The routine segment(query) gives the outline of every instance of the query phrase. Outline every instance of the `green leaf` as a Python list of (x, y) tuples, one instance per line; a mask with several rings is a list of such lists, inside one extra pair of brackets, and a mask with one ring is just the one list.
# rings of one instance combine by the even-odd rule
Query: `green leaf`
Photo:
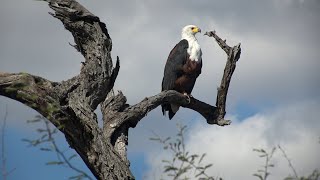
[(50, 161), (52, 162), (47, 162), (46, 165), (61, 165), (65, 163), (61, 161)]
[(199, 162), (197, 163), (200, 163), (206, 155), (206, 153), (202, 154), (202, 156), (200, 158)]
[(263, 180), (263, 177), (259, 174), (253, 174), (253, 176), (255, 176), (259, 178), (261, 180)]
[(155, 138), (151, 137), (153, 138), (149, 138), (149, 140), (155, 141), (159, 141), (161, 139), (159, 138)]
[(35, 130), (39, 133), (47, 132), (49, 130), (39, 128)]
[(40, 148), (41, 151), (52, 151), (52, 149), (48, 148)]
[(204, 174), (204, 171), (200, 171), (200, 173), (196, 174), (195, 178), (196, 177), (198, 177)]
[(291, 177), (287, 177), (283, 180), (295, 180), (295, 178)]
[(206, 169), (212, 166), (214, 164), (209, 164), (205, 166), (204, 169)]
[(75, 154), (71, 155), (68, 159), (69, 161), (78, 156), (76, 155), (78, 154)]
[(26, 139), (22, 139), (22, 141), (29, 143), (33, 142), (31, 141), (33, 140)]
[(187, 126), (185, 125), (181, 128), (181, 132), (182, 131), (186, 130)]
[(45, 134), (43, 135), (42, 135), (40, 139), (43, 140), (44, 140), (44, 137), (45, 139), (48, 135), (49, 134)]
[(171, 137), (167, 137), (164, 141), (165, 142), (171, 139)]
[(260, 149), (253, 148), (253, 151), (260, 152), (261, 152)]
[(62, 124), (58, 126), (57, 125), (57, 129), (61, 130), (65, 128), (65, 126), (66, 125)]
[(30, 120), (27, 120), (27, 123), (35, 123), (41, 121), (41, 119), (34, 119)]
[(179, 169), (173, 166), (166, 166), (164, 168), (166, 169), (164, 171), (165, 173), (171, 171), (175, 171)]
[(195, 154), (194, 154), (190, 156), (192, 157), (190, 158), (194, 159), (199, 157), (199, 155)]
[(180, 140), (176, 140), (178, 141), (178, 146), (177, 147), (178, 151), (180, 151), (181, 143), (181, 141)]
[(58, 131), (58, 129), (56, 128), (51, 131), (52, 134), (56, 134)]
[(69, 177), (68, 179), (72, 180), (73, 179), (78, 179), (79, 180), (85, 177), (83, 174), (79, 174), (81, 175), (73, 176)]
[(187, 162), (189, 160), (184, 156), (179, 156), (178, 159), (182, 161)]
[(266, 177), (270, 175), (270, 173), (266, 172), (265, 175)]
[(42, 143), (42, 141), (38, 140), (33, 140), (29, 143), (33, 146), (36, 146)]
[(29, 146), (36, 146), (42, 143), (44, 141), (36, 140), (22, 139), (22, 141), (29, 143)]
[(44, 117), (40, 115), (36, 115), (35, 118), (36, 119), (44, 119)]

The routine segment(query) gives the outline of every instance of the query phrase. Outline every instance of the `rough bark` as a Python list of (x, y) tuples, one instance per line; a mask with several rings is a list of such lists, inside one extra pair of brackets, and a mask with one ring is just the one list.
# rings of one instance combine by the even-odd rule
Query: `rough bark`
[(225, 109), (226, 105), (226, 100), (229, 87), (231, 80), (231, 78), (236, 67), (236, 62), (239, 60), (241, 52), (241, 45), (240, 43), (234, 47), (230, 47), (230, 46), (226, 44), (226, 40), (222, 40), (216, 33), (215, 31), (209, 31), (211, 32), (206, 32), (205, 35), (215, 38), (216, 41), (221, 48), (226, 52), (227, 56), (227, 60), (220, 86), (218, 90), (216, 101), (217, 110), (216, 111), (216, 122), (220, 125), (228, 125), (228, 121), (230, 124), (231, 122), (232, 121), (224, 120), (224, 117), (226, 113)]
[[(55, 12), (50, 14), (61, 21), (67, 30), (72, 33), (75, 43), (74, 47), (83, 55), (85, 61), (79, 75), (62, 82), (53, 82), (40, 77), (25, 73), (8, 73), (0, 72), (0, 95), (5, 96), (22, 103), (36, 110), (54, 124), (64, 135), (71, 148), (76, 150), (97, 179), (135, 179), (129, 169), (129, 161), (127, 160), (126, 149), (129, 127), (133, 128), (152, 110), (165, 102), (173, 103), (198, 112), (206, 119), (208, 124), (228, 125), (232, 122), (224, 119), (227, 93), (230, 81), (241, 52), (240, 44), (231, 48), (213, 32), (206, 32), (208, 36), (214, 37), (222, 49), (227, 53), (228, 57), (222, 80), (217, 95), (216, 107), (193, 98), (189, 101), (185, 96), (175, 91), (164, 91), (156, 95), (146, 98), (134, 105), (126, 104), (126, 98), (120, 91), (115, 95), (111, 92), (120, 68), (120, 61), (118, 57), (114, 69), (111, 57), (112, 42), (105, 24), (81, 5), (74, 0), (47, 0), (49, 7)], [(98, 125), (95, 110), (100, 103), (104, 123), (102, 129)]]

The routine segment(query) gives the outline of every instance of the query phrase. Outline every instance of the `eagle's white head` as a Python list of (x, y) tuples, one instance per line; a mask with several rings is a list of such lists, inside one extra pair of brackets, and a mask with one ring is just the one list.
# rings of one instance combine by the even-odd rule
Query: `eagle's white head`
[(186, 25), (182, 30), (182, 39), (186, 39), (188, 42), (189, 46), (187, 50), (187, 51), (190, 56), (189, 58), (194, 61), (201, 61), (201, 58), (202, 54), (200, 46), (198, 43), (196, 37), (195, 39), (195, 34), (198, 34), (196, 33), (201, 32), (201, 29), (198, 27), (194, 25)]
[(182, 30), (182, 39), (185, 39), (189, 37), (194, 37), (196, 33), (197, 34), (199, 32), (201, 32), (201, 29), (198, 27), (194, 25), (189, 25), (185, 26)]

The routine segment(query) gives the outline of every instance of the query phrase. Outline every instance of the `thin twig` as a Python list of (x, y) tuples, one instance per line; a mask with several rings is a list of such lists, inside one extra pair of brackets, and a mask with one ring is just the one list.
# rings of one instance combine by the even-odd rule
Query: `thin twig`
[[(155, 140), (162, 144), (164, 148), (165, 149), (169, 148), (171, 152), (173, 157), (178, 159), (180, 163), (181, 164), (177, 164), (178, 167), (175, 166), (175, 162), (173, 159), (170, 163), (170, 161), (166, 161), (171, 167), (175, 167), (175, 169), (170, 169), (172, 170), (169, 170), (174, 172), (174, 174), (172, 174), (174, 180), (181, 179), (180, 176), (181, 176), (186, 172), (187, 172), (193, 168), (195, 171), (195, 173), (198, 172), (208, 180), (213, 180), (215, 179), (207, 174), (206, 175), (205, 169), (207, 168), (204, 168), (199, 165), (200, 161), (199, 162), (197, 166), (195, 163), (193, 158), (193, 154), (188, 156), (188, 153), (185, 146), (185, 140), (184, 133), (186, 126), (182, 126), (179, 124), (177, 125), (178, 131), (178, 137), (176, 140), (178, 143), (167, 142), (170, 138), (163, 139), (153, 131), (152, 132), (155, 136), (155, 138), (150, 139)], [(204, 178), (199, 178), (202, 179)]]
[(231, 47), (227, 45), (226, 40), (222, 40), (216, 33), (215, 31), (209, 31), (211, 32), (207, 32), (203, 35), (206, 35), (210, 37), (213, 37), (221, 48), (226, 52), (227, 56), (228, 56), (220, 86), (219, 86), (216, 99), (216, 107), (217, 109), (215, 113), (217, 118), (216, 120), (217, 124), (224, 125), (228, 125), (232, 122), (229, 120), (225, 120), (224, 117), (226, 113), (226, 103), (228, 91), (232, 76), (236, 67), (236, 64), (240, 57), (241, 51), (241, 44), (239, 43), (238, 45)]
[(266, 154), (266, 160), (265, 169), (264, 180), (268, 179), (267, 178), (268, 175), (269, 177), (270, 172), (268, 172), (268, 167), (271, 166), (270, 161), (271, 160), (274, 153), (276, 149), (275, 146), (271, 151), (270, 155)]
[(6, 104), (6, 106), (5, 113), (3, 123), (1, 129), (1, 147), (2, 145), (1, 151), (2, 167), (1, 169), (3, 180), (6, 180), (9, 175), (15, 170), (15, 168), (11, 169), (12, 170), (7, 171), (6, 166), (6, 159), (7, 161), (5, 154), (5, 136), (6, 122), (8, 115), (8, 108)]
[(53, 134), (48, 121), (44, 119), (46, 127), (48, 134), (48, 138), (54, 148), (55, 152), (56, 152), (59, 159), (61, 158), (59, 158), (60, 156), (63, 160), (65, 164), (66, 163), (68, 167), (77, 172), (83, 176), (91, 180), (93, 180), (90, 176), (83, 171), (73, 166), (65, 156), (64, 154), (59, 148), (56, 143), (54, 137), (53, 139)]
[[(259, 153), (260, 153), (259, 157), (264, 158), (265, 158), (265, 165), (262, 167), (265, 168), (261, 170), (260, 168), (257, 172), (258, 173), (253, 174), (253, 176), (255, 176), (259, 178), (261, 180), (267, 180), (267, 178), (270, 174), (270, 172), (268, 172), (268, 168), (270, 167), (274, 167), (274, 165), (272, 164), (270, 164), (270, 162), (274, 153), (276, 149), (277, 148), (273, 147), (270, 153), (267, 152), (263, 149), (253, 149), (253, 151), (255, 151)], [(262, 173), (264, 174), (259, 174)]]
[(288, 157), (285, 151), (284, 152), (284, 148), (283, 150), (282, 148), (279, 144), (278, 147), (281, 151), (283, 154), (283, 155), (288, 162), (289, 164), (289, 166), (293, 172), (296, 179), (298, 179), (298, 175), (295, 169), (292, 164), (290, 159)]

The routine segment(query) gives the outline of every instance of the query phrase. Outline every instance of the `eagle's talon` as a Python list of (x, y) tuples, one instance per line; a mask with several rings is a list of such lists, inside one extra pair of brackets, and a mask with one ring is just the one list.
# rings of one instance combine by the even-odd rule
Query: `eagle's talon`
[(192, 103), (191, 102), (191, 96), (192, 98), (191, 93), (189, 96), (187, 93), (183, 93), (183, 95), (187, 97), (188, 104)]
[(189, 104), (191, 103), (191, 99), (188, 95), (187, 97), (188, 101), (188, 105)]

